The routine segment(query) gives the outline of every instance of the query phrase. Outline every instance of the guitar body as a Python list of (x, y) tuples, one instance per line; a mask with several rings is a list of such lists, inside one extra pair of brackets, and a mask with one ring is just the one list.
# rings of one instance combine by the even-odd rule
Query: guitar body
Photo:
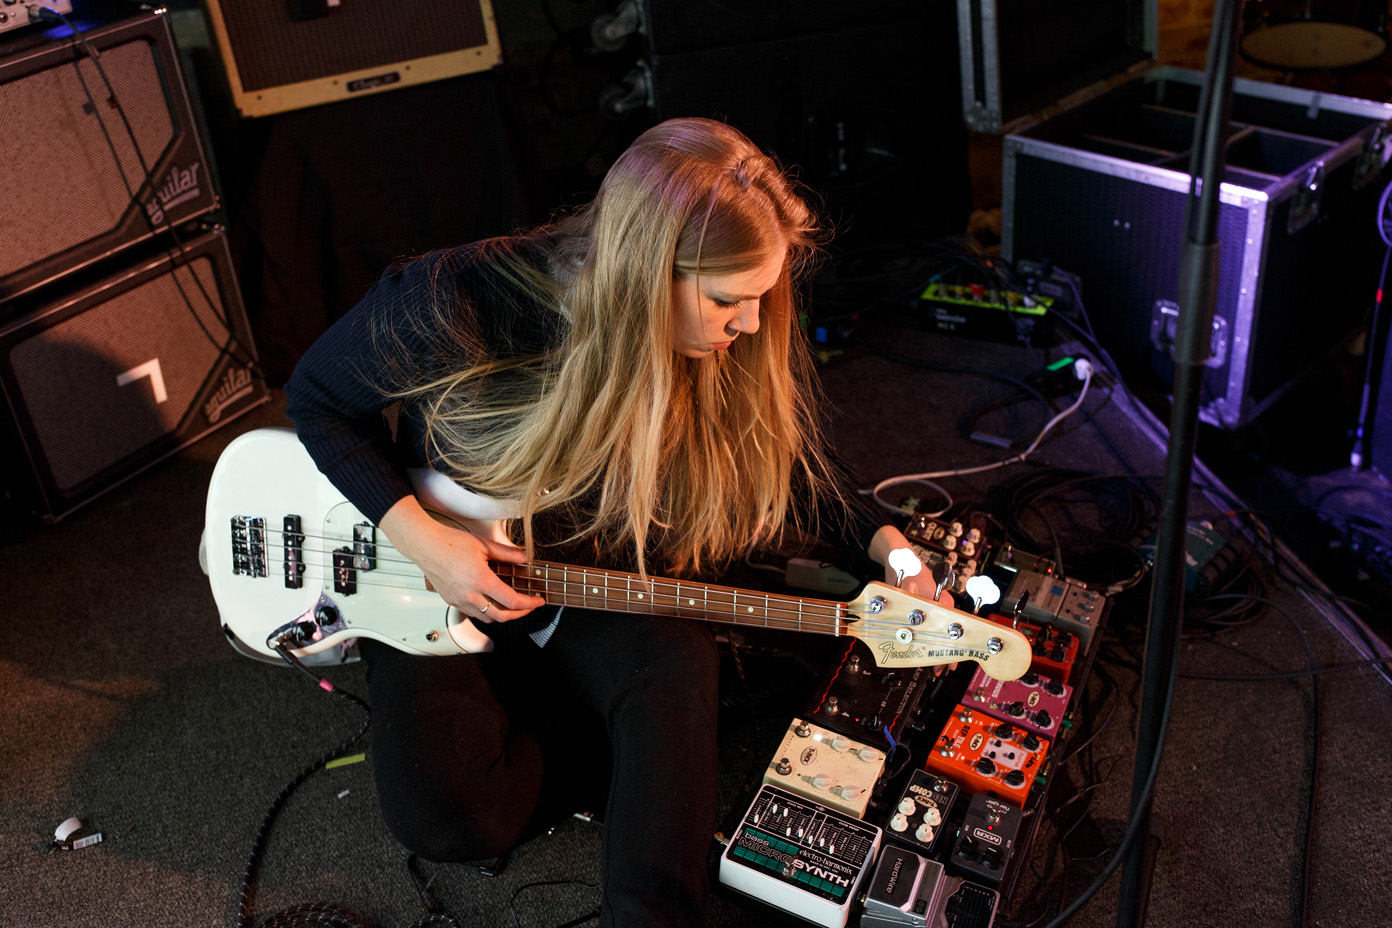
[[(399, 553), (322, 475), (291, 429), (259, 429), (241, 435), (228, 446), (215, 467), (207, 499), (203, 553), (223, 628), (237, 649), (251, 656), (279, 662), (278, 647), (304, 658), (328, 659), (332, 649), (363, 636), (421, 656), (491, 651), (492, 642), (482, 629), (442, 600), (413, 563)], [(964, 660), (976, 661), (995, 679), (1016, 679), (1030, 667), (1031, 645), (1020, 632), (883, 584), (869, 583), (851, 602), (844, 603), (535, 561), (522, 565), (495, 563), (493, 567), (514, 589), (543, 596), (548, 603), (861, 638), (882, 668), (942, 665)], [(470, 493), (437, 474), (422, 470), (411, 475), (419, 501), (438, 519), (477, 534), (504, 540), (500, 520), (512, 515), (503, 506)]]
[[(207, 497), (204, 544), (210, 582), (224, 630), (257, 656), (280, 663), (279, 655), (266, 643), (269, 636), (287, 624), (302, 623), (309, 639), (293, 650), (301, 657), (324, 652), (355, 637), (371, 637), (415, 654), (444, 655), (491, 650), (491, 641), (427, 587), (419, 569), (392, 549), (387, 541), (320, 473), (291, 429), (259, 429), (241, 435), (226, 448), (215, 468)], [(339, 569), (339, 580), (351, 579), (352, 593), (335, 582), (335, 553), (342, 558), (347, 548), (354, 566)], [(497, 528), (459, 514), (455, 521), (494, 534)], [(371, 557), (353, 551), (364, 546), (354, 533), (370, 533)], [(286, 533), (285, 518), (298, 517), (299, 531)], [(293, 535), (304, 536), (297, 549)]]

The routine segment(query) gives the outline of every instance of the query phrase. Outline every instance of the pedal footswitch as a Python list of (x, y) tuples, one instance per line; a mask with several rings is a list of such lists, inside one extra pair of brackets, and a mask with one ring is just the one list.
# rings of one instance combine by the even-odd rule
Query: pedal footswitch
[(764, 784), (720, 857), (718, 876), (720, 883), (793, 915), (826, 928), (844, 928), (851, 908), (880, 845), (881, 832), (878, 828), (778, 788)]

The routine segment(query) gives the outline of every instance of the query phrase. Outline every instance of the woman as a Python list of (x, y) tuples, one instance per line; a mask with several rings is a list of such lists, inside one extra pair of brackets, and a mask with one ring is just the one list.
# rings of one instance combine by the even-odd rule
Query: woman
[[(486, 654), (424, 659), (364, 641), (375, 721), (374, 770), (385, 819), (401, 843), (432, 860), (475, 860), (497, 855), (551, 820), (586, 778), (581, 755), (603, 745), (612, 767), (604, 819), (602, 925), (699, 925), (706, 901), (706, 859), (715, 818), (716, 655), (709, 633), (698, 623), (557, 607), (507, 586), (488, 562), (523, 563), (538, 544), (567, 547), (570, 559), (671, 576), (715, 571), (792, 523), (867, 549), (880, 564), (904, 537), (848, 502), (820, 445), (807, 350), (797, 329), (793, 281), (814, 250), (815, 219), (776, 165), (735, 129), (706, 119), (670, 120), (644, 133), (613, 165), (592, 204), (544, 229), (431, 255), (390, 271), (358, 306), (308, 351), (288, 385), (289, 414), (320, 469), (425, 575), (443, 597), (488, 630), (496, 649)], [(470, 491), (485, 513), (514, 520), (521, 546), (436, 522), (415, 497), (408, 468), (425, 464)], [(395, 440), (381, 412), (399, 401)], [(573, 711), (600, 724), (593, 734), (575, 721)]]

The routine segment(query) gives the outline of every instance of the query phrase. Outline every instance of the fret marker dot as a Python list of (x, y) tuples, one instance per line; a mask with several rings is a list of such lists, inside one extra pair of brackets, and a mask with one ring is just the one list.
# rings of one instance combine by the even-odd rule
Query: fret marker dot
[(542, 572), (540, 569), (536, 569), (535, 571), (534, 569), (534, 575), (539, 576), (540, 576)]
[(641, 600), (644, 598), (644, 594), (640, 593), (636, 595), (638, 599)]
[(754, 607), (750, 606), (751, 607), (747, 607), (747, 612), (750, 613), (754, 613), (755, 611)]
[(598, 594), (599, 592), (599, 588), (595, 587), (591, 587), (593, 595), (594, 594)]
[(696, 602), (694, 599), (688, 599), (688, 604), (694, 606)]

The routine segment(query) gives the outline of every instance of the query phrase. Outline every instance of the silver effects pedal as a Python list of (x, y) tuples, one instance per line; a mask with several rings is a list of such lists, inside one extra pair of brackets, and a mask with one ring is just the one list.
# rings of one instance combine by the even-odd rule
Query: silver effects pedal
[(922, 857), (910, 850), (893, 845), (886, 845), (868, 885), (864, 910), (859, 925), (863, 928), (991, 928), (1000, 896), (994, 890), (946, 875), (943, 866), (936, 861)]

